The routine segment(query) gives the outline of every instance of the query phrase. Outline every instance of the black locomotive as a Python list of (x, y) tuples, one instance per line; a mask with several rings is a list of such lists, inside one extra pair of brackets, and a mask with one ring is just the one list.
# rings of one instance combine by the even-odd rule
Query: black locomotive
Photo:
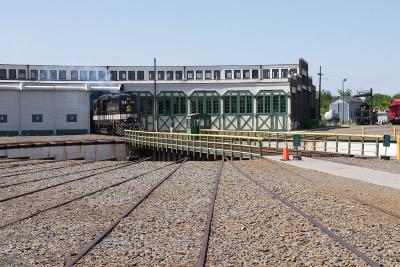
[[(361, 104), (355, 111), (356, 118), (356, 123), (359, 125), (369, 125), (370, 123), (371, 118), (370, 117), (370, 109), (371, 109), (370, 105), (366, 104)], [(372, 111), (372, 124), (375, 124), (377, 120), (377, 116), (375, 111)]]
[(114, 95), (106, 94), (108, 95), (103, 95), (93, 101), (91, 110), (92, 116), (92, 129), (94, 133), (123, 136), (126, 129), (143, 130), (143, 126), (142, 119), (138, 116), (137, 107), (137, 95), (121, 94)]

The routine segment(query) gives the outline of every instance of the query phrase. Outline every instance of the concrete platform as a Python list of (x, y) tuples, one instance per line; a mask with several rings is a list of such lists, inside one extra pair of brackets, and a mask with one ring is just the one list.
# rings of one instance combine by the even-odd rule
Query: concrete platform
[(378, 185), (385, 186), (397, 189), (400, 189), (400, 174), (396, 174), (372, 169), (333, 162), (311, 158), (303, 157), (303, 160), (300, 161), (296, 160), (284, 161), (280, 161), (281, 156), (264, 156), (266, 158), (277, 161), (294, 166), (302, 168), (309, 169), (326, 173), (338, 176), (362, 181)]

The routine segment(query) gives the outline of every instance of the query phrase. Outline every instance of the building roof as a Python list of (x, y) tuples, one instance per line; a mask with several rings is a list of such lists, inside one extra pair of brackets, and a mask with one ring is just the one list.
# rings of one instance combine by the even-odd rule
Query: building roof
[(357, 97), (349, 96), (345, 96), (344, 98), (340, 97), (339, 98), (332, 102), (330, 103), (339, 102), (337, 101), (341, 102), (344, 101), (348, 103), (363, 103), (363, 100), (361, 98)]

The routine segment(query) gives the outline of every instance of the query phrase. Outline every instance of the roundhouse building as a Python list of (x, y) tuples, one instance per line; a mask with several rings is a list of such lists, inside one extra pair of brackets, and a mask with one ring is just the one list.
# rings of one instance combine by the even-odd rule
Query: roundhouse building
[[(318, 119), (318, 96), (308, 72), (308, 63), (302, 58), (295, 64), (259, 65), (179, 66), (158, 66), (155, 74), (153, 66), (78, 66), (44, 65), (0, 65), (0, 135), (19, 135), (81, 134), (90, 132), (90, 103), (101, 94), (124, 92), (137, 96), (137, 112), (143, 118), (144, 128), (150, 130), (168, 131), (173, 119), (175, 131), (185, 131), (185, 115), (196, 113), (206, 113), (212, 115), (212, 127), (219, 129), (244, 130), (285, 131), (299, 127), (308, 121)], [(156, 77), (156, 117), (153, 113), (155, 82)]]

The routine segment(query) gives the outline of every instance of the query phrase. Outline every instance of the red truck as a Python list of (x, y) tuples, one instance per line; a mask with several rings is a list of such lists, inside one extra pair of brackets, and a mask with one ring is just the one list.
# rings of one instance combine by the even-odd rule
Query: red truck
[(389, 122), (393, 124), (400, 124), (400, 99), (392, 98), (390, 101), (387, 114)]

